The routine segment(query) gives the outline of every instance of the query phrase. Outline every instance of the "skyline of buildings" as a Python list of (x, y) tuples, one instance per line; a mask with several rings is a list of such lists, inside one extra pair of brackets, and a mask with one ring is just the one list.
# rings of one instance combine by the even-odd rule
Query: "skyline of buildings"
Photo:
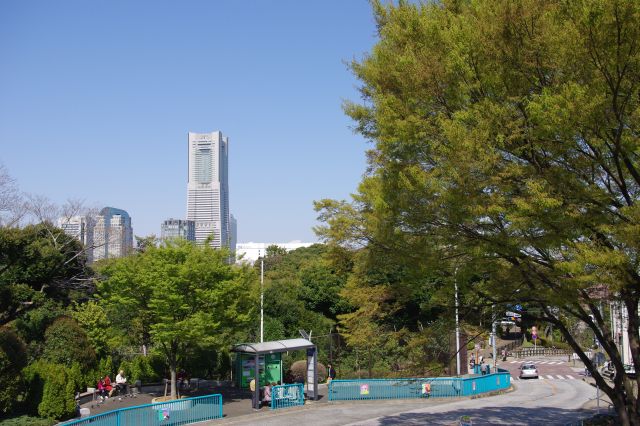
[[(188, 132), (188, 166), (186, 219), (169, 218), (163, 221), (160, 227), (160, 241), (172, 238), (182, 238), (202, 245), (211, 236), (211, 245), (216, 248), (227, 247), (244, 261), (254, 261), (266, 254), (267, 246), (276, 245), (289, 251), (314, 244), (297, 240), (286, 243), (256, 243), (252, 242), (239, 244), (237, 240), (237, 219), (230, 213), (228, 168), (229, 138), (223, 135), (221, 131), (204, 133)], [(58, 226), (82, 242), (88, 248), (87, 255), (89, 262), (107, 258), (124, 256), (133, 250), (133, 231), (129, 214), (124, 210), (105, 206), (96, 217), (84, 216), (76, 216), (58, 219)]]
[(104, 207), (96, 216), (84, 215), (76, 215), (68, 217), (61, 217), (57, 219), (57, 226), (67, 234), (79, 240), (84, 245), (88, 264), (101, 259), (126, 256), (133, 250), (133, 232), (130, 215), (124, 210), (111, 207)]

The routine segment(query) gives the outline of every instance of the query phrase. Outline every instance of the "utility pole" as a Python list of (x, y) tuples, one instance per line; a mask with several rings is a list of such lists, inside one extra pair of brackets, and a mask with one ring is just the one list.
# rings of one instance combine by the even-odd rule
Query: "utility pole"
[(260, 342), (263, 343), (264, 339), (264, 313), (263, 309), (264, 293), (264, 261), (261, 257), (261, 282), (260, 305)]
[(459, 319), (458, 308), (459, 304), (458, 297), (457, 274), (457, 266), (454, 271), (454, 277), (455, 299), (455, 312), (456, 334), (456, 366), (457, 376), (460, 376), (461, 371), (460, 360), (460, 340)]
[(492, 351), (493, 349), (494, 371), (495, 371), (497, 363), (497, 358), (496, 331), (497, 333), (496, 326), (495, 305), (492, 305)]

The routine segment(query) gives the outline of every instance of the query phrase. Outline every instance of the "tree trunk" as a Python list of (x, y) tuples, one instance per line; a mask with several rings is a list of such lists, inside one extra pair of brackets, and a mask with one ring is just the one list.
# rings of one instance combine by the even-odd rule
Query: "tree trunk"
[(177, 395), (177, 390), (176, 381), (177, 377), (176, 370), (176, 362), (172, 361), (170, 366), (171, 392), (171, 399), (176, 399)]

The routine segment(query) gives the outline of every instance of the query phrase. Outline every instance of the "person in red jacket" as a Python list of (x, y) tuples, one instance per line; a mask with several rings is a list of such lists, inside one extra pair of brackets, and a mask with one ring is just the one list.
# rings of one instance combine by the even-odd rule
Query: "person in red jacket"
[(109, 375), (106, 375), (103, 380), (104, 382), (104, 387), (109, 397), (112, 396), (114, 387), (113, 389)]

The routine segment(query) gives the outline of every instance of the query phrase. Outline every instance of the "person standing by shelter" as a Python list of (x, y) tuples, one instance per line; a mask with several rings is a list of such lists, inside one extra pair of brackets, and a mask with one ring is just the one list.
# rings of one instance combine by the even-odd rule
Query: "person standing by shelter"
[(252, 406), (255, 411), (259, 408), (258, 405), (256, 398), (256, 383), (255, 378), (252, 378), (252, 379), (249, 384), (249, 388), (251, 392), (252, 400)]

